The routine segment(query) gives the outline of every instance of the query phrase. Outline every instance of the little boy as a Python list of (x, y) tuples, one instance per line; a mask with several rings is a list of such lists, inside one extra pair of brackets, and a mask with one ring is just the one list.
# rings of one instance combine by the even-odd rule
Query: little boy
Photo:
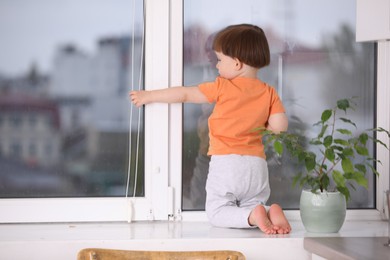
[(242, 228), (256, 226), (267, 234), (288, 234), (292, 229), (280, 206), (276, 204), (265, 206), (270, 194), (267, 163), (261, 138), (253, 129), (263, 127), (275, 132), (287, 131), (288, 122), (283, 105), (274, 88), (261, 81), (257, 76), (259, 69), (270, 64), (270, 53), (268, 43), (263, 30), (255, 25), (241, 24), (227, 27), (216, 34), (213, 45), (218, 61), (216, 66), (220, 76), (213, 82), (208, 82), (189, 87), (175, 87), (151, 91), (133, 91), (129, 93), (130, 99), (137, 107), (154, 102), (173, 103), (215, 103), (214, 109), (208, 120), (210, 143), (208, 153), (211, 157), (206, 187), (206, 212), (211, 224), (221, 227)]

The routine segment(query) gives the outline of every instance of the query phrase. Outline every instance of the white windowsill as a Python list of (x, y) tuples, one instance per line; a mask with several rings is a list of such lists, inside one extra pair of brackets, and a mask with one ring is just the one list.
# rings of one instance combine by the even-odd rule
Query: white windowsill
[(249, 259), (256, 259), (260, 256), (264, 259), (312, 259), (312, 255), (303, 248), (303, 238), (309, 237), (388, 237), (388, 221), (357, 221), (347, 220), (339, 233), (331, 234), (317, 234), (305, 232), (302, 223), (298, 221), (291, 221), (293, 231), (287, 235), (266, 235), (256, 229), (232, 229), (216, 228), (205, 222), (172, 222), (164, 221), (121, 223), (68, 223), (46, 224), (0, 224), (0, 259), (76, 259), (77, 253), (80, 249), (93, 247), (122, 249), (127, 250), (162, 250), (171, 251), (216, 250), (239, 250)]

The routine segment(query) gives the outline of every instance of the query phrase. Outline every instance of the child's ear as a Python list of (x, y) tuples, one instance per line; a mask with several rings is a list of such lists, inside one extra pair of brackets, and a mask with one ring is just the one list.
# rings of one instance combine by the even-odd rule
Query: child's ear
[(235, 62), (236, 62), (235, 65), (236, 70), (238, 70), (242, 69), (243, 65), (243, 64), (238, 58), (234, 58)]

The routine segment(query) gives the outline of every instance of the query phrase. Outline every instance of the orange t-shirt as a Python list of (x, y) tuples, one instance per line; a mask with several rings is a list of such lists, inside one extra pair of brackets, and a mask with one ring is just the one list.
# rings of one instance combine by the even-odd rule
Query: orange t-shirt
[(285, 112), (283, 105), (275, 89), (258, 79), (248, 78), (237, 78), (229, 80), (219, 77), (213, 82), (209, 82), (203, 83), (198, 86), (201, 92), (206, 96), (210, 103), (215, 103), (215, 107), (208, 120), (210, 143), (208, 154), (211, 155), (236, 154), (257, 156), (265, 158), (264, 148), (259, 133), (253, 130), (256, 128), (265, 126), (270, 115)]

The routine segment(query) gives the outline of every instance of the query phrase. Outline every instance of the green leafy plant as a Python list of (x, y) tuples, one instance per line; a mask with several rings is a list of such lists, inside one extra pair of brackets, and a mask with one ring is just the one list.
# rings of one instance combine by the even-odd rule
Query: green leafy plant
[[(343, 194), (347, 201), (350, 197), (350, 188), (355, 189), (356, 184), (368, 188), (368, 182), (366, 176), (367, 172), (371, 172), (377, 175), (379, 174), (373, 165), (381, 162), (370, 155), (369, 150), (367, 147), (371, 140), (375, 143), (383, 146), (388, 149), (387, 145), (375, 137), (376, 132), (385, 132), (389, 138), (390, 136), (389, 132), (381, 127), (364, 131), (356, 135), (351, 129), (358, 131), (356, 124), (346, 117), (349, 110), (353, 110), (357, 106), (353, 99), (342, 99), (337, 101), (337, 105), (331, 109), (327, 109), (322, 112), (320, 120), (313, 125), (319, 129), (318, 134), (312, 139), (307, 141), (303, 135), (286, 132), (276, 134), (264, 129), (257, 129), (264, 138), (264, 146), (272, 145), (273, 150), (280, 156), (286, 151), (294, 160), (303, 165), (302, 171), (297, 173), (293, 179), (293, 185), (299, 184), (301, 187), (306, 186), (311, 187), (312, 192), (337, 190)], [(353, 160), (359, 157), (359, 160)]]

